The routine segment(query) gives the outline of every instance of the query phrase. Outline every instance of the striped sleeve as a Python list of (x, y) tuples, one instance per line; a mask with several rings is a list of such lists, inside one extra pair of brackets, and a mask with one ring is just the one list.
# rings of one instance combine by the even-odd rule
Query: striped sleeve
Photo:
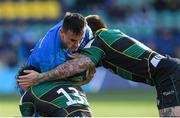
[(90, 58), (92, 62), (96, 65), (104, 58), (106, 54), (105, 53), (103, 47), (102, 41), (99, 39), (95, 39), (91, 41), (87, 44), (87, 46), (82, 50), (81, 54), (82, 54)]

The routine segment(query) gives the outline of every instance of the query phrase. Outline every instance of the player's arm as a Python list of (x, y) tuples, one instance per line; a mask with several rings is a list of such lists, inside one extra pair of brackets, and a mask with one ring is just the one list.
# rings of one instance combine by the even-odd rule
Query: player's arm
[(28, 74), (27, 75), (19, 76), (20, 79), (18, 81), (20, 86), (25, 86), (30, 84), (32, 85), (36, 85), (43, 82), (66, 78), (74, 75), (78, 73), (80, 73), (90, 68), (95, 67), (95, 65), (91, 60), (89, 57), (80, 54), (80, 56), (78, 58), (70, 60), (66, 62), (65, 63), (58, 66), (54, 69), (44, 73), (39, 73), (33, 70), (27, 70), (23, 71)]
[(96, 46), (98, 45), (94, 45), (89, 48), (84, 48), (82, 52), (78, 58), (70, 60), (66, 62), (65, 63), (58, 66), (56, 68), (44, 73), (37, 73), (36, 71), (30, 70), (26, 70), (25, 72), (29, 74), (23, 76), (19, 76), (20, 79), (19, 82), (20, 85), (27, 85), (31, 84), (32, 85), (36, 85), (43, 82), (48, 81), (56, 80), (59, 79), (63, 79), (74, 75), (78, 73), (80, 73), (91, 68), (93, 68), (104, 58), (105, 54), (103, 50), (100, 48)]
[[(83, 85), (89, 83), (93, 77), (96, 71), (96, 68), (94, 67), (92, 68), (91, 68), (82, 72), (83, 73), (79, 73), (75, 75), (68, 78), (66, 79), (70, 79), (72, 81), (76, 82), (76, 84)], [(69, 57), (70, 59), (74, 59), (78, 57), (80, 54), (81, 53), (76, 53), (69, 55)]]
[(84, 71), (89, 69), (90, 68), (95, 67), (95, 65), (91, 60), (90, 58), (84, 55), (80, 55), (78, 58), (68, 61), (65, 63), (61, 65), (60, 65), (54, 69), (48, 72), (44, 73), (42, 73), (42, 78), (47, 79), (48, 81), (48, 79), (52, 80), (52, 79), (56, 78), (60, 79), (72, 76), (78, 73), (80, 73)]

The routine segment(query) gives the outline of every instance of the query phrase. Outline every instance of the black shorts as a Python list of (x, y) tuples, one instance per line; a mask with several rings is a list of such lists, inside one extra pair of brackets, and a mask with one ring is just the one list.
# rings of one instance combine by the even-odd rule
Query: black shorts
[[(157, 105), (159, 109), (162, 109), (170, 107), (179, 106), (180, 106), (180, 61), (179, 59), (171, 58), (166, 58), (163, 63), (166, 70), (166, 71), (170, 70), (173, 72), (169, 72), (170, 74), (166, 75), (167, 73), (165, 73), (161, 76), (157, 77), (155, 80), (155, 84), (157, 92)], [(169, 65), (169, 68), (166, 66)], [(163, 68), (163, 66), (160, 67)], [(164, 76), (165, 74), (166, 76)], [(172, 69), (173, 68), (175, 69)]]

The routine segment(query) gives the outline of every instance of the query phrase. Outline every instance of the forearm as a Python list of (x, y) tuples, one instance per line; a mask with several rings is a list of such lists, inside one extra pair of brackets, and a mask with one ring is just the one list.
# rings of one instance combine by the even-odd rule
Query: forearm
[(68, 61), (63, 64), (62, 64), (58, 66), (54, 69), (52, 70), (41, 74), (41, 79), (38, 80), (40, 83), (46, 81), (50, 81), (59, 79), (63, 79), (74, 75), (78, 73), (80, 73), (90, 68), (95, 67), (94, 63), (87, 57), (84, 55), (80, 55), (78, 58), (71, 60)]

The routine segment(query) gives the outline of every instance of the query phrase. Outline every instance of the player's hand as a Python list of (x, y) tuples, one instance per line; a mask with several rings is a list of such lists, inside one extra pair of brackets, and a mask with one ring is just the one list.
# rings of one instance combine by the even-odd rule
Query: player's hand
[(29, 89), (30, 87), (31, 86), (27, 86), (21, 85), (22, 86), (19, 85), (23, 91), (25, 91)]
[(23, 72), (28, 74), (17, 77), (20, 79), (17, 80), (19, 85), (22, 89), (28, 89), (30, 87), (34, 85), (38, 85), (40, 82), (39, 81), (42, 77), (41, 73), (39, 73), (33, 70), (23, 70), (25, 71)]
[(75, 53), (67, 56), (71, 59), (74, 59), (78, 57), (80, 54), (79, 53)]

